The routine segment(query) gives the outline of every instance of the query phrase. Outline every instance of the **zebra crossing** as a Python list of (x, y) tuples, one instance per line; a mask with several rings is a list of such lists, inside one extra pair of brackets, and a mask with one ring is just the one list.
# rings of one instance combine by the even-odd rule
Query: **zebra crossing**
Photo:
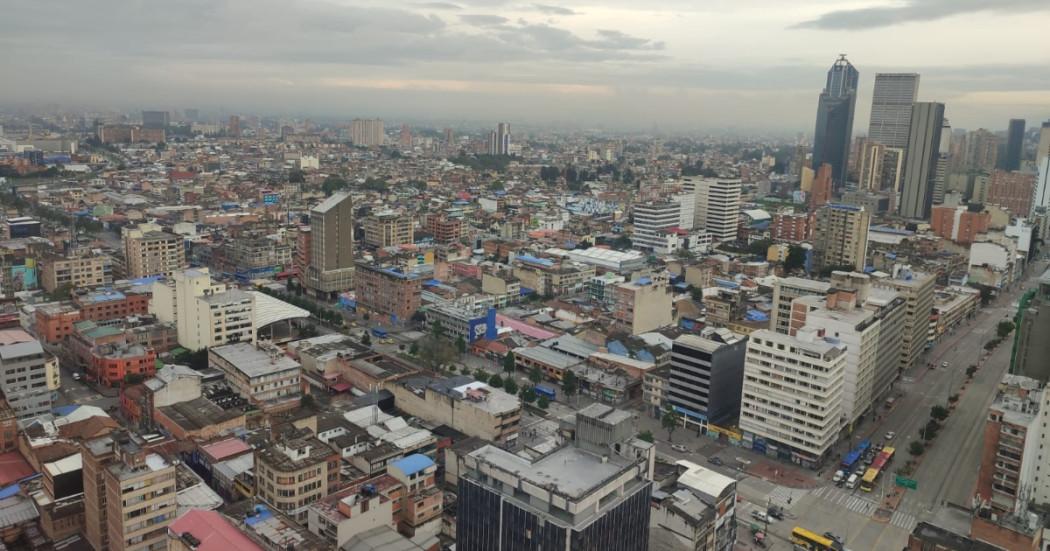
[(803, 497), (809, 493), (809, 490), (791, 488), (783, 486), (777, 486), (769, 493), (768, 498), (770, 503), (786, 509), (789, 508)]
[(815, 496), (831, 503), (845, 508), (853, 512), (866, 516), (870, 515), (876, 511), (878, 507), (877, 503), (867, 498), (858, 495), (851, 491), (841, 489), (829, 486), (825, 486), (812, 491)]
[(901, 528), (910, 533), (914, 529), (918, 522), (914, 515), (900, 511), (895, 511), (892, 516), (890, 523), (894, 526)]

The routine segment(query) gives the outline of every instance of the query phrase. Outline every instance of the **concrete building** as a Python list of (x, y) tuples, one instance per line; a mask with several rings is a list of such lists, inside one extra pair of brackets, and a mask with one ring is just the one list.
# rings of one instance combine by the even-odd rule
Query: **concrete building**
[(584, 290), (596, 273), (595, 266), (571, 261), (565, 261), (557, 262), (553, 260), (544, 258), (537, 258), (530, 255), (516, 255), (512, 261), (513, 269), (513, 276), (519, 280), (521, 287), (531, 289), (540, 296), (556, 297)]
[[(1043, 157), (1037, 166), (1037, 179), (1035, 185), (1035, 191), (1032, 202), (1032, 209), (1034, 213), (1038, 209), (1045, 211), (1050, 208), (1050, 155)], [(1050, 137), (1050, 127), (1043, 129)]]
[(817, 210), (813, 236), (813, 258), (814, 270), (819, 271), (834, 267), (849, 267), (861, 272), (865, 267), (871, 214), (862, 208), (839, 204), (829, 204)]
[(632, 235), (632, 243), (636, 247), (650, 250), (657, 254), (668, 254), (674, 252), (678, 240), (670, 237), (668, 231), (678, 227), (680, 220), (680, 204), (667, 202), (669, 203), (642, 203), (633, 205), (634, 225), (634, 231)]
[(613, 312), (613, 318), (626, 325), (633, 336), (658, 329), (673, 324), (675, 317), (673, 306), (673, 291), (666, 279), (647, 277), (643, 277), (633, 281), (616, 285), (614, 291), (616, 297)]
[(483, 551), (540, 547), (547, 550), (601, 549), (611, 551), (631, 551), (648, 548), (651, 503), (654, 445), (633, 438), (636, 431), (631, 413), (594, 403), (576, 413), (574, 441), (539, 457), (529, 459), (490, 445), (485, 445), (460, 457), (456, 531), (457, 547), (460, 551)]
[(780, 241), (785, 241), (796, 243), (807, 241), (811, 238), (811, 224), (812, 220), (809, 213), (777, 213), (772, 216), (772, 220), (769, 228), (771, 240)]
[(308, 520), (309, 506), (328, 495), (332, 489), (339, 485), (340, 454), (314, 436), (309, 430), (289, 429), (277, 438), (256, 448), (254, 452), (255, 497), (302, 524)]
[(786, 335), (790, 333), (791, 319), (791, 304), (794, 299), (805, 296), (824, 296), (830, 288), (830, 284), (822, 281), (793, 277), (778, 278), (774, 285), (772, 307), (770, 313), (770, 330)]
[(103, 254), (95, 255), (90, 254), (65, 257), (54, 255), (48, 255), (38, 261), (41, 287), (49, 293), (63, 287), (73, 288), (94, 288), (112, 285), (113, 281), (112, 267), (113, 263), (112, 258)]
[(905, 371), (918, 364), (922, 353), (926, 350), (929, 322), (930, 316), (934, 306), (934, 290), (936, 282), (936, 274), (914, 271), (909, 266), (895, 265), (891, 274), (873, 273), (873, 284), (878, 288), (890, 289), (897, 292), (905, 299), (906, 305), (903, 329), (899, 345), (900, 353), (900, 371)]
[(365, 245), (376, 248), (380, 248), (411, 244), (414, 242), (414, 220), (409, 216), (390, 211), (386, 211), (372, 214), (363, 220), (364, 241)]
[(147, 286), (127, 288), (123, 291), (112, 289), (93, 291), (81, 290), (73, 294), (73, 303), (80, 311), (80, 319), (100, 322), (125, 318), (129, 316), (144, 315), (148, 314), (151, 295)]
[(1042, 123), (1040, 130), (1038, 143), (1035, 156), (1037, 166), (1042, 166), (1046, 158), (1050, 157), (1050, 120), (1049, 120)]
[(620, 273), (629, 273), (643, 268), (646, 264), (647, 259), (643, 254), (633, 250), (621, 251), (607, 248), (595, 247), (584, 249), (576, 249), (567, 251), (568, 258), (575, 262), (591, 265)]
[(965, 143), (965, 164), (967, 169), (987, 174), (996, 169), (998, 158), (999, 137), (986, 129), (981, 128), (967, 133)]
[(955, 206), (939, 205), (932, 208), (930, 227), (932, 232), (938, 236), (963, 245), (970, 244), (976, 239), (977, 235), (988, 231), (992, 216), (988, 212), (965, 206)]
[(792, 336), (761, 329), (750, 335), (746, 360), (739, 427), (744, 433), (744, 443), (759, 453), (788, 459), (795, 463), (811, 468), (821, 465), (830, 453), (830, 448), (838, 438), (843, 416), (842, 398), (847, 358), (846, 345), (813, 329), (804, 328)]
[(311, 256), (304, 282), (319, 298), (332, 299), (339, 293), (353, 287), (354, 257), (354, 227), (353, 202), (348, 192), (337, 192), (310, 210), (311, 243), (310, 248)]
[[(1024, 515), (1028, 510), (1030, 502), (1036, 501), (1036, 487), (1050, 488), (1050, 475), (1038, 472), (1037, 465), (1045, 465), (1044, 452), (1040, 446), (1045, 445), (1040, 410), (1045, 403), (1043, 383), (1035, 379), (1017, 375), (1005, 374), (994, 402), (989, 408), (985, 423), (981, 461), (975, 493), (983, 508), (989, 508), (999, 514)], [(1035, 480), (1041, 473), (1043, 482), (1040, 486)]]
[(905, 170), (899, 206), (899, 213), (902, 217), (923, 220), (928, 219), (933, 197), (937, 162), (940, 148), (941, 134), (944, 122), (944, 104), (932, 102), (918, 102), (913, 105), (906, 157)]
[(1032, 211), (1033, 200), (1036, 196), (1037, 184), (1036, 174), (1017, 172), (1011, 172), (996, 170), (992, 172), (987, 191), (986, 203), (998, 205), (1008, 210), (1014, 215), (1020, 217), (1027, 217)]
[(489, 140), (488, 151), (490, 155), (510, 155), (510, 141), (511, 137), (510, 130), (510, 123), (500, 122), (495, 130), (491, 132)]
[(1026, 121), (1023, 119), (1010, 119), (1007, 132), (1006, 154), (1001, 167), (1006, 171), (1015, 171), (1020, 170), (1022, 157), (1024, 152), (1024, 138)]
[(356, 263), (355, 278), (355, 286), (358, 308), (390, 319), (393, 323), (406, 322), (418, 311), (421, 305), (422, 284), (425, 276), (422, 272), (406, 272), (399, 268), (382, 266), (360, 260)]
[(60, 384), (59, 377), (58, 360), (49, 353), (45, 352), (40, 342), (22, 329), (9, 329), (0, 331), (0, 391), (17, 419), (22, 420), (34, 418), (51, 412), (53, 391), (57, 391)]
[(1045, 360), (1050, 357), (1050, 268), (1040, 276), (1037, 289), (1030, 299), (1018, 309), (1021, 316), (1015, 336), (1017, 350), (1010, 372), (1038, 380), (1045, 384), (1050, 380), (1050, 363)]
[(877, 73), (875, 77), (868, 133), (868, 138), (874, 142), (889, 147), (903, 148), (907, 146), (910, 126), (912, 105), (916, 100), (921, 76), (915, 73)]
[(741, 179), (705, 178), (696, 182), (697, 203), (696, 210), (697, 227), (704, 230), (710, 235), (713, 242), (719, 243), (737, 239), (738, 222), (740, 213), (742, 183)]
[(186, 255), (184, 239), (180, 236), (162, 231), (154, 224), (142, 224), (134, 228), (124, 228), (122, 232), (126, 277), (132, 279), (161, 275), (170, 277), (174, 272), (186, 268)]
[(675, 462), (678, 472), (673, 485), (654, 492), (650, 525), (652, 529), (671, 533), (689, 549), (720, 551), (730, 551), (736, 547), (738, 521), (736, 517), (737, 489), (736, 481), (715, 471), (685, 460)]
[(816, 168), (816, 174), (812, 183), (808, 198), (808, 202), (810, 210), (815, 210), (831, 202), (833, 190), (832, 171), (830, 164), (825, 163)]
[(200, 509), (191, 509), (178, 517), (168, 528), (168, 551), (265, 551), (255, 543), (229, 520), (219, 512)]
[(420, 418), (436, 425), (446, 425), (468, 436), (481, 438), (511, 450), (517, 442), (522, 406), (518, 397), (476, 381), (472, 377), (459, 376), (445, 379), (438, 379), (426, 377), (410, 377), (387, 383), (384, 387), (393, 394), (396, 408), (406, 414)]
[(371, 147), (384, 145), (385, 141), (385, 134), (384, 121), (381, 119), (355, 119), (351, 121), (350, 131), (352, 143), (356, 146)]
[(672, 344), (670, 369), (665, 399), (682, 417), (682, 422), (687, 427), (694, 423), (705, 430), (708, 423), (722, 425), (737, 417), (739, 411), (747, 338), (725, 329), (706, 328), (700, 335), (688, 334), (679, 336)]
[(273, 345), (264, 345), (258, 348), (245, 342), (214, 347), (208, 350), (209, 366), (222, 371), (226, 377), (226, 381), (233, 390), (252, 404), (265, 412), (285, 411), (299, 406), (302, 391), (300, 384), (301, 367), (299, 363), (285, 355), (279, 348)]

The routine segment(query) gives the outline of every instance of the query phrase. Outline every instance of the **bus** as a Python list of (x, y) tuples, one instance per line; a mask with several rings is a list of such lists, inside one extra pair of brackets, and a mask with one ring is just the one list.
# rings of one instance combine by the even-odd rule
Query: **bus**
[(889, 464), (893, 458), (895, 451), (893, 447), (885, 447), (877, 456), (865, 473), (861, 483), (861, 489), (866, 492), (871, 492), (874, 488), (876, 482), (884, 470), (888, 469)]
[(851, 473), (856, 465), (871, 446), (870, 440), (866, 439), (858, 444), (856, 448), (855, 448), (847, 454), (841, 463), (841, 467), (847, 476)]
[(538, 384), (533, 387), (534, 392), (538, 396), (544, 397), (550, 400), (556, 400), (556, 390), (549, 386), (542, 384)]
[(804, 528), (796, 527), (791, 532), (790, 540), (795, 550), (816, 551), (843, 551), (842, 545), (837, 541), (817, 534)]

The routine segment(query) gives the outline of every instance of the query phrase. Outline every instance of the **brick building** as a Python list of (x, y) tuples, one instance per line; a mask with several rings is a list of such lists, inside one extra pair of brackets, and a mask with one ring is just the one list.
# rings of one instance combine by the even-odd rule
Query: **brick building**
[(997, 170), (992, 173), (987, 194), (987, 203), (1001, 206), (1010, 210), (1012, 214), (1019, 216), (1029, 216), (1036, 183), (1036, 175), (1031, 173), (1011, 172)]
[(357, 262), (356, 267), (356, 289), (358, 308), (362, 307), (385, 316), (395, 316), (401, 320), (408, 320), (420, 308), (423, 277), (416, 273), (406, 273), (398, 269), (376, 265), (366, 262)]
[(778, 241), (801, 242), (809, 240), (812, 227), (812, 215), (808, 213), (778, 213), (773, 215), (771, 224), (769, 228), (770, 232), (770, 237), (774, 240)]
[(83, 320), (102, 321), (124, 318), (128, 316), (147, 314), (151, 297), (151, 293), (145, 290), (139, 291), (131, 291), (104, 290), (102, 291), (82, 293), (74, 295), (73, 300), (74, 305), (79, 309)]
[(50, 344), (55, 344), (61, 342), (74, 331), (74, 324), (81, 320), (81, 314), (79, 310), (68, 303), (52, 303), (37, 306), (35, 312), (35, 331), (38, 338)]
[(978, 234), (987, 232), (991, 219), (990, 213), (982, 211), (973, 210), (967, 207), (959, 206), (947, 206), (942, 205), (933, 207), (931, 215), (931, 229), (935, 235), (952, 241), (959, 244), (971, 244)]

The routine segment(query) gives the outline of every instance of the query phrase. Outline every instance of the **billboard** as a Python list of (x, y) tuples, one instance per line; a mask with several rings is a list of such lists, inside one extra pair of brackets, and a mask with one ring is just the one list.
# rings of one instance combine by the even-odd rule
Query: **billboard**
[(264, 205), (274, 205), (278, 204), (280, 197), (281, 196), (277, 193), (268, 192), (263, 194), (263, 201)]

